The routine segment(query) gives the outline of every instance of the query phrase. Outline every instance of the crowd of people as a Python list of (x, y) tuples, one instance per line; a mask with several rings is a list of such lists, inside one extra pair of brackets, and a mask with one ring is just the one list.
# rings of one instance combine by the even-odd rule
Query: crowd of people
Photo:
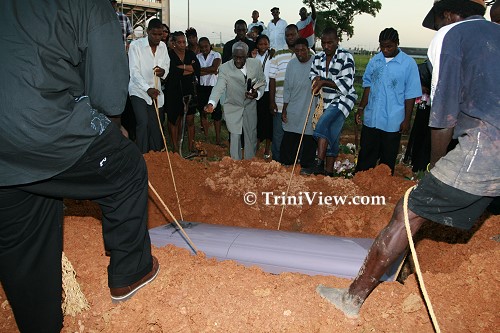
[[(104, 246), (110, 256), (107, 279), (112, 301), (125, 301), (155, 278), (161, 266), (152, 254), (147, 226), (148, 177), (143, 152), (166, 149), (162, 124), (166, 121), (173, 148), (177, 152), (186, 126), (190, 150), (194, 150), (194, 114), (201, 111), (203, 131), (209, 130), (208, 114), (214, 121), (217, 144), (221, 144), (220, 123), (223, 117), (230, 133), (230, 154), (233, 159), (254, 158), (258, 145), (265, 142), (265, 154), (284, 164), (291, 164), (299, 149), (300, 135), (304, 133), (300, 158), (303, 174), (330, 174), (339, 149), (339, 134), (358, 97), (354, 89), (355, 62), (352, 55), (340, 47), (337, 29), (327, 27), (320, 35), (322, 51), (315, 53), (311, 44), (316, 13), (310, 0), (311, 15), (302, 7), (298, 24), (286, 24), (276, 6), (271, 9), (272, 19), (266, 27), (254, 10), (250, 30), (243, 19), (234, 23), (235, 38), (224, 45), (223, 55), (212, 50), (208, 38), (198, 38), (195, 28), (173, 32), (157, 18), (149, 21), (146, 36), (127, 45), (126, 39), (132, 32), (128, 18), (117, 11), (116, 0), (70, 0), (54, 2), (3, 0), (0, 4), (0, 29), (2, 33), (0, 99), (0, 280), (21, 332), (59, 332), (62, 327), (62, 243), (63, 198), (95, 200), (101, 207)], [(436, 1), (421, 25), (438, 31), (429, 48), (429, 76), (399, 49), (399, 33), (391, 27), (379, 32), (380, 53), (371, 59), (363, 78), (364, 91), (357, 109), (356, 121), (363, 124), (358, 170), (370, 168), (379, 160), (392, 168), (401, 133), (407, 132), (416, 97), (428, 92), (432, 101), (429, 117), (431, 143), (428, 171), (408, 197), (408, 217), (413, 235), (427, 220), (468, 230), (500, 192), (498, 92), (500, 73), (500, 26), (483, 19), (486, 6), (483, 0), (440, 0)], [(381, 276), (409, 245), (404, 231), (403, 200), (399, 201), (389, 224), (377, 237), (360, 272), (347, 290), (320, 286), (316, 291), (348, 316), (357, 316), (364, 301), (378, 284)], [(120, 119), (129, 95), (135, 118), (135, 143), (129, 139)], [(498, 0), (490, 11), (493, 22), (499, 22)], [(451, 150), (451, 139), (457, 140)]]
[[(259, 11), (253, 10), (250, 25), (240, 18), (234, 25), (235, 37), (224, 45), (222, 54), (213, 50), (208, 37), (199, 38), (195, 28), (170, 33), (170, 28), (156, 19), (149, 20), (146, 37), (133, 41), (128, 49), (130, 69), (130, 82), (129, 92), (137, 125), (128, 131), (135, 133), (135, 139), (142, 153), (165, 150), (161, 128), (165, 121), (173, 151), (178, 153), (186, 129), (190, 156), (197, 154), (194, 144), (195, 133), (194, 116), (199, 111), (202, 131), (207, 139), (210, 125), (208, 113), (213, 121), (215, 132), (215, 144), (226, 147), (221, 137), (221, 123), (224, 118), (229, 134), (230, 154), (233, 159), (252, 158), (264, 142), (264, 157), (287, 165), (294, 164), (298, 149), (302, 175), (334, 175), (334, 162), (339, 153), (339, 139), (345, 121), (358, 101), (354, 86), (355, 65), (353, 56), (339, 46), (339, 38), (334, 28), (326, 28), (321, 35), (322, 52), (315, 53), (315, 29), (316, 11), (314, 5), (310, 0), (311, 13), (300, 7), (298, 24), (289, 24), (281, 18), (279, 7), (270, 8), (272, 18), (267, 25), (259, 19)], [(399, 48), (399, 34), (394, 28), (387, 28), (379, 35), (380, 51), (369, 63), (363, 76), (364, 91), (356, 111), (356, 123), (363, 125), (356, 171), (363, 171), (374, 167), (379, 163), (388, 165), (394, 171), (402, 134), (408, 134), (416, 97), (423, 95), (417, 63)], [(297, 59), (297, 48), (307, 47), (312, 62), (308, 72), (299, 77), (288, 74), (288, 79), (296, 82), (287, 82), (287, 69), (291, 59)], [(245, 59), (235, 77), (228, 81), (221, 66), (234, 60), (235, 45), (243, 42), (248, 50)], [(246, 94), (257, 82), (257, 76), (246, 73), (247, 59), (258, 59), (265, 79), (264, 88), (255, 90), (255, 99)], [(306, 111), (316, 107), (321, 98), (323, 109), (318, 122), (312, 129), (312, 119), (306, 119)], [(311, 88), (297, 90), (292, 97), (300, 102), (286, 103), (283, 97), (300, 83)], [(122, 14), (118, 13), (124, 39), (130, 31)], [(241, 91), (232, 96), (237, 85)], [(158, 81), (162, 82), (162, 89), (158, 89)], [(284, 111), (293, 110), (290, 117)], [(218, 90), (211, 96), (214, 86)], [(418, 143), (413, 145), (419, 151)], [(415, 156), (415, 164), (420, 162)]]
[[(126, 16), (119, 12), (115, 1), (110, 1), (114, 4), (122, 29), (122, 34), (129, 56), (130, 76), (129, 93), (131, 102), (129, 106), (136, 121), (125, 125), (129, 135), (138, 145), (142, 153), (165, 150), (163, 136), (167, 137), (174, 152), (182, 150), (181, 141), (186, 130), (190, 156), (195, 156), (197, 152), (194, 142), (195, 134), (194, 116), (199, 111), (202, 134), (209, 140), (210, 116), (215, 130), (215, 144), (223, 148), (227, 147), (221, 137), (222, 120), (224, 120), (229, 133), (229, 152), (234, 159), (253, 158), (260, 146), (264, 146), (263, 157), (287, 164), (293, 163), (289, 156), (295, 155), (288, 145), (294, 144), (295, 140), (285, 142), (286, 155), (283, 160), (280, 156), (285, 127), (294, 128), (295, 133), (305, 119), (292, 117), (285, 123), (282, 116), (286, 69), (290, 60), (296, 58), (295, 45), (299, 38), (307, 40), (307, 46), (302, 40), (299, 44), (307, 47), (309, 55), (314, 56), (316, 12), (312, 1), (308, 2), (313, 12), (309, 13), (305, 7), (299, 9), (298, 24), (289, 24), (281, 18), (279, 8), (273, 7), (270, 11), (272, 18), (267, 25), (259, 19), (259, 12), (255, 9), (251, 15), (252, 19), (248, 26), (244, 19), (237, 20), (234, 25), (235, 37), (224, 44), (222, 54), (214, 50), (207, 36), (199, 38), (196, 29), (191, 27), (184, 31), (171, 32), (169, 27), (157, 19), (150, 19), (146, 30), (147, 36), (127, 43), (127, 38), (132, 33)], [(243, 42), (248, 50), (235, 80), (231, 79), (231, 87), (220, 87), (226, 80), (222, 65), (232, 62), (236, 65), (234, 54), (237, 44)], [(254, 60), (259, 60), (258, 73), (246, 73), (248, 66), (253, 67)], [(307, 140), (308, 151), (316, 152), (316, 142)], [(302, 160), (302, 166), (310, 168), (315, 163), (307, 158)], [(254, 87), (257, 94), (254, 99), (247, 93)], [(242, 90), (231, 98), (231, 93), (236, 86)], [(349, 84), (352, 89), (353, 77), (352, 72)], [(309, 72), (303, 78), (307, 84)], [(164, 124), (168, 131), (162, 132)], [(215, 88), (214, 97), (210, 94)], [(312, 131), (309, 124), (308, 133)]]

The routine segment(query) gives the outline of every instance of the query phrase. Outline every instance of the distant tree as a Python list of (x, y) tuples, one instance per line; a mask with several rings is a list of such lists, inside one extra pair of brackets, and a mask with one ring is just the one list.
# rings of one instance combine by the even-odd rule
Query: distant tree
[[(317, 12), (316, 31), (320, 32), (327, 26), (333, 25), (337, 27), (339, 32), (339, 37), (341, 40), (345, 33), (348, 39), (354, 35), (354, 28), (352, 24), (355, 16), (364, 13), (369, 14), (375, 17), (380, 10), (382, 6), (380, 2), (376, 0), (312, 0)], [(303, 4), (309, 4), (310, 0), (303, 0)]]

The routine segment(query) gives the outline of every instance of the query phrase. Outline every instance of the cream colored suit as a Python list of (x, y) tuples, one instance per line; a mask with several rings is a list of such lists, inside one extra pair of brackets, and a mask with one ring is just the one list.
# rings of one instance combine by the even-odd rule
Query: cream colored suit
[[(241, 159), (241, 135), (243, 130), (245, 147), (244, 152), (244, 159), (250, 159), (255, 156), (257, 143), (257, 106), (256, 99), (246, 99), (245, 94), (247, 87), (247, 80), (251, 79), (253, 83), (260, 82), (265, 82), (265, 78), (260, 61), (252, 58), (248, 58), (245, 63), (247, 75), (245, 76), (242, 71), (235, 66), (233, 60), (228, 61), (220, 66), (219, 71), (218, 80), (211, 93), (209, 100), (218, 103), (223, 93), (225, 93), (225, 99), (223, 105), (224, 117), (228, 130), (231, 134), (230, 154), (233, 159)], [(257, 89), (261, 97), (264, 94), (265, 84)]]

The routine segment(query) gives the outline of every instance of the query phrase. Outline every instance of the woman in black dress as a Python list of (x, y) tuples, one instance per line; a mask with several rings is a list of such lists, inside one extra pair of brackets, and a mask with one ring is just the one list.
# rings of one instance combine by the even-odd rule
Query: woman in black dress
[[(200, 73), (200, 65), (194, 53), (187, 49), (186, 37), (182, 31), (177, 31), (172, 34), (172, 47), (169, 51), (170, 61), (170, 69), (166, 84), (166, 99), (165, 104), (168, 122), (169, 131), (174, 148), (174, 152), (179, 152), (180, 147), (178, 146), (181, 133), (183, 114), (184, 110), (183, 97), (188, 95), (195, 96), (195, 86), (198, 80)], [(194, 146), (195, 127), (194, 124), (194, 115), (196, 112), (196, 104), (194, 99), (188, 110), (186, 120), (186, 124), (188, 132), (188, 143), (189, 151), (195, 151)]]

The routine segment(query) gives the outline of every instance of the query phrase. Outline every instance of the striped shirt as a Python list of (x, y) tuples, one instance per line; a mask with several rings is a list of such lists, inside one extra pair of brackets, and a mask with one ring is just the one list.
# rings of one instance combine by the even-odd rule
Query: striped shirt
[(269, 76), (270, 79), (275, 79), (276, 83), (275, 102), (278, 108), (278, 112), (282, 113), (283, 103), (283, 92), (285, 76), (287, 66), (290, 60), (294, 58), (295, 56), (294, 52), (289, 49), (283, 49), (276, 52), (274, 56), (270, 61)]
[(342, 48), (338, 47), (334, 56), (331, 61), (328, 70), (326, 67), (326, 54), (322, 51), (315, 55), (310, 72), (310, 79), (312, 80), (317, 77), (331, 81), (335, 83), (338, 89), (327, 87), (322, 87), (322, 94), (325, 111), (331, 104), (338, 103), (339, 108), (344, 114), (347, 117), (353, 108), (357, 98), (354, 86), (355, 65), (353, 56), (348, 52)]
[(131, 24), (129, 19), (124, 13), (120, 12), (116, 12), (117, 17), (120, 24), (121, 29), (122, 33), (122, 37), (125, 45), (126, 47), (126, 44), (127, 36), (131, 35), (133, 32)]
[[(285, 75), (288, 64), (291, 59), (295, 58), (294, 52), (289, 49), (283, 49), (276, 52), (273, 58), (270, 60), (269, 77), (275, 79), (276, 85), (275, 102), (278, 108), (278, 112), (281, 113), (283, 105), (283, 91), (284, 87)], [(309, 53), (314, 56), (314, 52), (309, 48)]]

